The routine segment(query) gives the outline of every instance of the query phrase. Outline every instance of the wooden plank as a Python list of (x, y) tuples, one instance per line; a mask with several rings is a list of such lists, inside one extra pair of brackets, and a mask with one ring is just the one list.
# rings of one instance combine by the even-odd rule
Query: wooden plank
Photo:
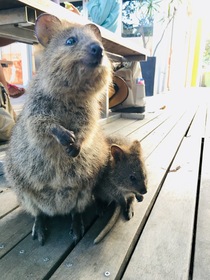
[(1, 259), (0, 266), (1, 275), (2, 279), (9, 279), (13, 280), (18, 279), (43, 279), (48, 273), (52, 268), (56, 264), (66, 251), (70, 250), (71, 245), (72, 246), (73, 242), (69, 235), (69, 223), (62, 223), (63, 216), (59, 220), (55, 221), (48, 239), (48, 241), (44, 246), (40, 246), (37, 241), (33, 241), (30, 234), (19, 243), (9, 252)]
[(121, 118), (112, 122), (108, 123), (103, 126), (104, 132), (105, 130), (106, 135), (117, 135), (126, 136), (134, 131), (151, 122), (156, 121), (159, 117), (160, 113), (154, 113), (150, 114), (145, 114), (145, 118), (143, 120), (133, 119), (129, 119)]
[[(169, 118), (164, 122), (161, 125), (157, 130), (151, 131), (151, 133), (144, 139), (141, 142), (142, 147), (143, 151), (150, 151), (150, 153), (158, 146), (161, 141), (173, 127), (174, 126), (175, 126), (177, 122), (182, 122), (186, 117), (186, 119), (190, 118), (192, 120), (191, 118), (195, 111), (196, 112), (198, 106), (196, 105), (197, 106), (192, 106), (187, 109), (185, 109), (177, 111), (175, 115), (169, 116)], [(143, 131), (137, 131), (132, 134), (128, 137), (132, 136), (133, 140), (134, 139), (138, 137), (141, 139), (145, 137), (146, 133)], [(145, 158), (146, 157), (150, 154), (145, 154)], [(187, 132), (188, 126), (187, 128), (186, 126), (186, 134)]]
[(206, 280), (210, 278), (210, 265), (209, 267), (210, 259), (210, 222), (209, 218), (210, 210), (210, 168), (209, 170), (210, 162), (210, 156), (209, 158), (210, 152), (210, 111), (209, 96), (207, 100), (208, 109), (206, 123), (206, 128), (204, 142), (203, 154), (201, 174), (200, 185), (200, 189), (198, 206), (197, 225), (196, 229), (195, 252), (193, 268), (193, 280)]
[[(188, 279), (191, 253), (191, 248), (194, 220), (194, 212), (196, 196), (197, 178), (197, 173), (199, 161), (200, 151), (193, 146), (196, 143), (186, 138), (182, 144), (171, 170), (176, 170), (177, 166), (182, 166), (178, 171), (169, 173), (146, 225), (123, 278), (124, 279), (138, 279), (141, 275), (141, 279), (175, 279)], [(189, 153), (194, 157), (189, 160)], [(192, 148), (195, 152), (191, 153)]]
[(173, 128), (179, 122), (177, 121), (181, 121), (182, 117), (184, 118), (184, 114), (183, 112), (180, 114), (174, 115), (171, 117), (170, 117), (158, 127), (159, 128), (153, 131), (145, 138), (145, 132), (139, 131), (129, 135), (129, 138), (136, 139), (143, 139), (141, 142), (142, 147), (143, 151), (148, 151), (146, 156), (148, 156), (159, 144)]
[(121, 129), (123, 129), (131, 124), (136, 122), (136, 120), (126, 119), (118, 118), (120, 119), (115, 120), (114, 122), (108, 123), (103, 126), (104, 132), (105, 130), (106, 135), (112, 134), (120, 130)]
[(189, 279), (189, 272), (190, 266), (194, 224), (194, 219), (198, 179), (198, 175), (201, 151), (201, 141), (204, 125), (205, 127), (205, 110), (201, 108), (196, 116), (189, 133), (190, 137), (185, 137), (180, 147), (173, 163), (167, 176), (157, 200), (154, 206), (138, 243), (123, 277), (123, 280), (130, 279), (163, 279), (165, 280)]
[(197, 224), (196, 235), (195, 248), (195, 252), (193, 270), (193, 280), (209, 280), (210, 278), (210, 233), (210, 221), (209, 217), (210, 213), (210, 172), (209, 168), (210, 164), (209, 158), (210, 152), (210, 139), (205, 139), (203, 155), (202, 169), (201, 174), (200, 192), (199, 199), (198, 211)]
[(14, 192), (9, 188), (3, 188), (5, 189), (1, 189), (0, 194), (0, 218), (1, 218), (14, 209), (18, 207), (18, 204), (16, 196)]
[(32, 228), (33, 222), (33, 220), (31, 216), (27, 214), (19, 207), (19, 208), (15, 210), (0, 220), (0, 248), (1, 246), (0, 253), (0, 258), (8, 252), (18, 243), (30, 233)]
[[(106, 278), (110, 279), (120, 279), (127, 264), (129, 258), (147, 218), (155, 200), (156, 200), (162, 181), (180, 144), (193, 117), (193, 112), (192, 112), (184, 117), (163, 140), (161, 143), (146, 160), (146, 165), (148, 172), (148, 181), (149, 189), (142, 203), (136, 204), (134, 217), (129, 222), (125, 222), (123, 219), (119, 219), (116, 225), (105, 239), (97, 245), (93, 245), (93, 241), (104, 225), (101, 219), (97, 220), (93, 227), (89, 230), (85, 236), (68, 256), (51, 278), (60, 280), (69, 279), (96, 279), (98, 280)], [(69, 267), (64, 264), (70, 264)], [(134, 279), (141, 279), (141, 275), (140, 277)]]
[(124, 129), (120, 127), (117, 131), (112, 134), (113, 135), (121, 135), (122, 137), (126, 137), (133, 133), (143, 129), (145, 132), (145, 136), (157, 127), (164, 121), (167, 119), (168, 115), (169, 114), (162, 114), (155, 112), (157, 113), (148, 113), (146, 114), (144, 119), (142, 120), (137, 120), (137, 121), (132, 123)]
[[(1, 259), (0, 264), (1, 278), (13, 280), (19, 279), (23, 280), (30, 279), (48, 279), (53, 272), (65, 258), (75, 245), (75, 243), (70, 234), (70, 228), (71, 220), (69, 216), (54, 217), (49, 219), (48, 226), (50, 233), (47, 237), (45, 245), (41, 246), (36, 239), (33, 241), (30, 233), (33, 221), (29, 215), (20, 217), (17, 213), (14, 212), (2, 219), (3, 222), (8, 216), (9, 222), (8, 227), (2, 223), (3, 230), (0, 231), (3, 236), (5, 246), (3, 249), (9, 246), (8, 242), (13, 242), (10, 238), (18, 238), (14, 241), (12, 250), (8, 251), (6, 255)], [(93, 220), (93, 210), (91, 206), (84, 217), (85, 227), (89, 227)], [(14, 213), (14, 231), (13, 228), (13, 222), (10, 218)], [(6, 234), (8, 234), (8, 239), (5, 241)], [(17, 236), (15, 235), (15, 231), (18, 231)], [(20, 238), (23, 233), (22, 240)], [(21, 226), (22, 224), (22, 231), (21, 232)]]

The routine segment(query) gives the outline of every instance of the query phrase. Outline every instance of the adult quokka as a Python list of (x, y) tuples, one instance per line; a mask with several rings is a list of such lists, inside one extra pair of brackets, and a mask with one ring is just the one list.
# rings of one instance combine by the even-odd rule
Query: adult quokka
[(141, 148), (139, 140), (130, 141), (121, 137), (108, 137), (107, 140), (110, 148), (109, 157), (109, 161), (104, 170), (103, 176), (101, 178), (94, 189), (94, 194), (96, 201), (100, 208), (101, 202), (106, 202), (108, 205), (113, 202), (115, 203), (115, 210), (110, 220), (103, 230), (96, 238), (94, 241), (95, 244), (101, 241), (112, 228), (116, 222), (122, 210), (123, 211), (125, 218), (129, 220), (134, 216), (134, 200), (143, 201), (143, 194), (146, 194), (147, 190), (147, 178), (146, 171)]
[(110, 83), (112, 77), (111, 64), (104, 50), (99, 29), (94, 25), (90, 24), (83, 26), (64, 23), (54, 16), (47, 14), (43, 14), (36, 19), (35, 32), (38, 40), (45, 48), (42, 58), (42, 62), (28, 90), (28, 98), (11, 136), (5, 164), (6, 177), (24, 208), (35, 217), (32, 233), (33, 239), (37, 238), (42, 245), (45, 241), (45, 216), (65, 215), (71, 213), (72, 219), (72, 227), (75, 239), (80, 238), (83, 233), (83, 226), (78, 227), (80, 215), (92, 201), (92, 190), (97, 181), (101, 171), (107, 163), (108, 147), (98, 122), (100, 115), (100, 100)]

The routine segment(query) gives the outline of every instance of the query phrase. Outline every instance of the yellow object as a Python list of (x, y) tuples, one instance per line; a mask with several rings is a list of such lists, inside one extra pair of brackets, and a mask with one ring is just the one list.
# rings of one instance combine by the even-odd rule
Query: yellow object
[(71, 9), (72, 5), (72, 4), (68, 2), (64, 2), (66, 10), (67, 9)]
[(197, 86), (197, 81), (198, 71), (200, 55), (201, 48), (201, 44), (202, 26), (202, 21), (203, 20), (199, 19), (197, 25), (196, 34), (195, 47), (193, 63), (192, 75), (191, 86), (193, 87)]
[(70, 10), (70, 11), (75, 13), (80, 14), (79, 10), (72, 4), (68, 2), (64, 2), (65, 6), (66, 9)]

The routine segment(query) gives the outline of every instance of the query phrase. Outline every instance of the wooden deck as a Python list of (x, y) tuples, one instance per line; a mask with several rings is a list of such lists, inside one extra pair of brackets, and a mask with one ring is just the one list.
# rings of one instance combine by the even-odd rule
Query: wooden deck
[[(98, 280), (103, 279), (144, 280), (173, 280), (182, 279), (205, 280), (210, 279), (210, 148), (210, 94), (199, 89), (191, 93), (168, 94), (163, 97), (148, 99), (147, 111), (143, 120), (127, 119), (120, 118), (102, 125), (107, 134), (120, 134), (126, 137), (140, 140), (143, 148), (148, 174), (148, 191), (142, 203), (135, 203), (135, 216), (129, 221), (125, 221), (121, 217), (113, 229), (103, 241), (97, 245), (93, 245), (93, 241), (106, 222), (110, 211), (102, 218), (86, 217), (87, 231), (85, 235), (75, 247), (69, 232), (70, 226), (66, 218), (55, 218), (51, 220), (49, 237), (43, 247), (31, 239), (31, 228), (34, 220), (18, 206), (15, 196), (7, 185), (1, 171), (0, 182), (0, 279), (8, 280), (27, 279), (70, 279), (74, 280), (85, 279)], [(3, 160), (5, 147), (1, 146), (0, 160)]]

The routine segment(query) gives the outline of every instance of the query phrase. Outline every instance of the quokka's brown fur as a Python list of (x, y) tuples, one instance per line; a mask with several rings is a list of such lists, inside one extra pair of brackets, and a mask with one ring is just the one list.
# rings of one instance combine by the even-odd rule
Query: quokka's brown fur
[[(37, 19), (35, 30), (39, 42), (46, 47), (42, 57), (42, 63), (28, 90), (28, 99), (13, 131), (7, 154), (5, 168), (6, 176), (11, 186), (15, 191), (19, 200), (25, 209), (35, 217), (35, 221), (32, 233), (33, 238), (37, 237), (42, 245), (45, 240), (43, 215), (51, 216), (72, 213), (73, 223), (77, 213), (82, 213), (92, 200), (92, 190), (97, 181), (101, 171), (107, 163), (108, 146), (98, 123), (100, 116), (100, 107), (99, 102), (111, 82), (111, 66), (101, 43), (100, 32), (96, 26), (92, 25), (81, 26), (77, 25), (71, 26), (48, 14), (43, 14)], [(76, 226), (75, 239), (81, 234)]]
[(110, 203), (115, 202), (115, 210), (109, 222), (94, 241), (95, 244), (101, 241), (112, 228), (116, 222), (122, 210), (124, 213), (126, 219), (130, 220), (134, 214), (134, 201), (136, 197), (138, 201), (143, 201), (143, 196), (147, 191), (147, 176), (141, 146), (138, 140), (130, 141), (121, 137), (107, 137), (110, 149), (108, 163), (104, 170), (103, 176), (101, 178), (94, 189), (94, 196), (100, 207), (100, 201), (106, 202), (109, 206)]

